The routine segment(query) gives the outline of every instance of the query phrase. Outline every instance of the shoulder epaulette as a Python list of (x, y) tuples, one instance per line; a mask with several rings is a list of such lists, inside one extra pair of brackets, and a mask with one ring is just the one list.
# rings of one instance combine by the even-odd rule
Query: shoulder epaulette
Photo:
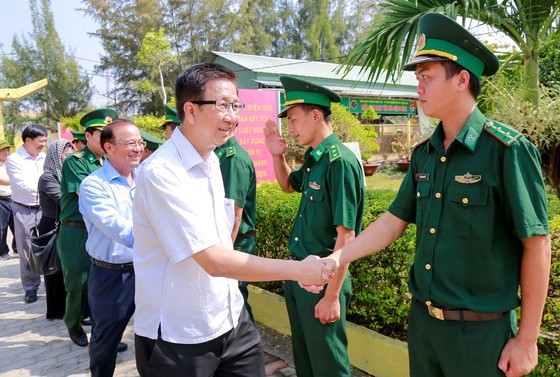
[(514, 143), (520, 138), (522, 137), (522, 134), (509, 126), (504, 125), (494, 121), (488, 121), (485, 123), (484, 130), (488, 133), (503, 144), (509, 147)]
[(85, 153), (86, 152), (80, 151), (76, 152), (72, 155), (75, 157), (80, 159), (80, 158), (84, 157)]
[(416, 143), (412, 145), (411, 150), (413, 150), (417, 147), (425, 143), (430, 140), (431, 135), (429, 135), (417, 141)]
[(329, 149), (329, 162), (331, 163), (341, 158), (342, 157), (340, 149), (338, 145), (332, 145)]
[(236, 153), (235, 147), (233, 146), (229, 146), (226, 150), (226, 157), (228, 157), (228, 158), (235, 155)]

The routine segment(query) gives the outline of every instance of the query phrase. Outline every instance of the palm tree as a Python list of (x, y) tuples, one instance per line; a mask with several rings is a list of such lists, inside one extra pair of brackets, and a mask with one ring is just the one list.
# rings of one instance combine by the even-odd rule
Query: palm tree
[(539, 54), (549, 48), (556, 47), (560, 41), (560, 2), (556, 0), (397, 0), (380, 0), (376, 6), (381, 10), (373, 21), (374, 25), (371, 31), (351, 52), (344, 62), (347, 69), (357, 65), (370, 68), (369, 77), (370, 81), (377, 81), (382, 70), (386, 70), (393, 79), (399, 75), (402, 64), (409, 60), (414, 47), (418, 23), (422, 15), (429, 12), (436, 12), (444, 14), (455, 20), (460, 15), (464, 23), (467, 18), (479, 21), (508, 36), (518, 48), (523, 57), (525, 98), (538, 106), (538, 94), (539, 82), (538, 78), (539, 66), (538, 60)]

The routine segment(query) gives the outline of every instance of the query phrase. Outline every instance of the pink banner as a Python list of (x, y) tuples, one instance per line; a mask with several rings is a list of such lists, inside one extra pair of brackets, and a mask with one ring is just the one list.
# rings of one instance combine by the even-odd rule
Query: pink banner
[(239, 120), (239, 124), (236, 130), (235, 135), (238, 142), (249, 154), (254, 164), (257, 178), (257, 183), (276, 180), (273, 166), (272, 157), (265, 144), (263, 129), (266, 121), (270, 118), (276, 122), (278, 112), (278, 92), (270, 90), (239, 89), (239, 100), (245, 103), (246, 107), (244, 111), (240, 113)]

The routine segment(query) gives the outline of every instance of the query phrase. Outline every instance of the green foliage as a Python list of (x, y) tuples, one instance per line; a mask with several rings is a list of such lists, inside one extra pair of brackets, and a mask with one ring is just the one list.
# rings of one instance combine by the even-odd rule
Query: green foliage
[[(415, 249), (415, 227), (411, 224), (402, 236), (383, 251), (350, 263), (350, 271), (352, 276), (353, 294), (348, 311), (348, 320), (397, 339), (406, 340), (407, 320), (410, 304), (410, 296), (406, 284)], [(284, 194), (276, 183), (260, 183), (257, 188), (257, 203), (267, 203), (257, 206), (257, 222), (256, 235), (257, 251), (260, 256), (286, 259), (290, 258), (288, 243), (291, 227), (299, 205), (300, 194)], [(542, 335), (539, 341), (539, 366), (530, 376), (556, 376), (560, 371), (560, 200), (553, 195), (549, 195), (549, 213), (552, 244), (552, 262), (548, 294), (541, 329)], [(365, 228), (385, 212), (396, 194), (393, 190), (366, 190), (363, 224)], [(283, 282), (259, 283), (262, 288), (279, 293), (283, 293)]]
[(140, 129), (153, 135), (165, 141), (165, 130), (161, 128), (161, 125), (164, 124), (165, 117), (161, 117), (150, 115), (143, 116), (131, 116), (130, 118)]
[(526, 99), (538, 105), (538, 57), (540, 53), (557, 45), (560, 37), (558, 19), (560, 12), (560, 3), (555, 0), (506, 0), (502, 1), (490, 0), (467, 0), (459, 2), (455, 0), (388, 0), (378, 3), (381, 10), (368, 35), (361, 40), (344, 61), (346, 71), (350, 70), (353, 66), (360, 65), (370, 69), (368, 73), (371, 81), (376, 81), (384, 70), (388, 71), (387, 80), (400, 76), (402, 64), (408, 61), (414, 51), (418, 22), (422, 15), (429, 12), (437, 12), (445, 14), (454, 19), (461, 15), (463, 20), (471, 18), (502, 32), (512, 40), (523, 54), (524, 68), (523, 80)]
[[(164, 29), (161, 27), (157, 33), (153, 29), (146, 33), (142, 41), (141, 47), (138, 53), (139, 63), (149, 67), (155, 72), (157, 72), (159, 78), (163, 102), (166, 103), (167, 99), (166, 88), (164, 82), (163, 70), (176, 59), (171, 47), (171, 42), (170, 37), (166, 35)], [(155, 73), (151, 75), (153, 79)]]
[(373, 107), (370, 106), (361, 114), (361, 118), (366, 121), (366, 124), (370, 124), (374, 121), (380, 118), (379, 117), (379, 116)]
[(360, 151), (362, 156), (367, 155), (371, 156), (373, 152), (379, 150), (379, 145), (375, 142), (378, 136), (373, 127), (363, 126), (359, 120), (357, 119), (341, 105), (337, 103), (333, 103), (331, 106), (332, 116), (332, 123), (333, 129), (339, 136), (342, 142), (358, 142), (360, 146)]
[(55, 28), (53, 15), (50, 6), (50, 0), (33, 0), (29, 2), (32, 22), (32, 31), (26, 36), (19, 38), (14, 36), (12, 43), (12, 54), (3, 56), (0, 65), (0, 86), (8, 88), (18, 87), (47, 78), (48, 85), (36, 93), (20, 102), (12, 103), (6, 113), (17, 114), (25, 108), (42, 111), (41, 117), (37, 121), (51, 129), (55, 129), (56, 123), (62, 117), (72, 116), (87, 106), (92, 94), (92, 90), (89, 84), (89, 78), (80, 74), (77, 62), (64, 47)]

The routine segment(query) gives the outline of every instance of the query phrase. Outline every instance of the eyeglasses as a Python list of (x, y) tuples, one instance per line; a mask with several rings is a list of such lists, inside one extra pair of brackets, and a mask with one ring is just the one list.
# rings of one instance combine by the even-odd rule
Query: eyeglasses
[(203, 101), (189, 101), (195, 104), (202, 105), (207, 105), (211, 104), (215, 105), (216, 109), (217, 109), (225, 113), (227, 112), (230, 106), (235, 114), (244, 110), (246, 105), (242, 102), (231, 102), (224, 100), (205, 100)]
[(143, 148), (145, 147), (146, 143), (143, 141), (133, 142), (135, 141), (131, 141), (127, 142), (115, 142), (111, 144), (119, 144), (131, 149), (136, 147)]

